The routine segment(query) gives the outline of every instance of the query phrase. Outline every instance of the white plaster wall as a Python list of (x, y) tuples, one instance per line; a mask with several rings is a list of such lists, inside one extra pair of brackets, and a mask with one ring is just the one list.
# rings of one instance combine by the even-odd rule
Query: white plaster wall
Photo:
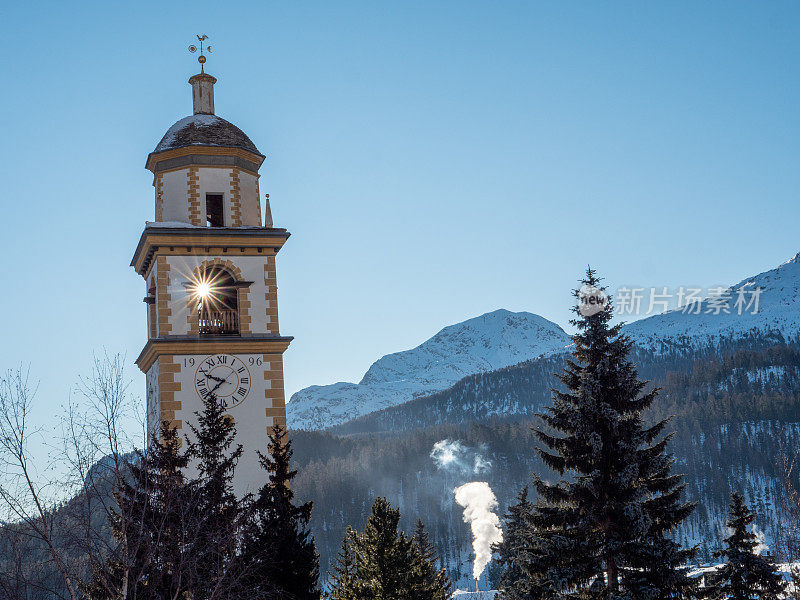
[(198, 170), (198, 180), (203, 218), (201, 223), (206, 226), (205, 208), (206, 194), (210, 193), (215, 194), (223, 194), (224, 220), (225, 226), (230, 226), (231, 222), (230, 209), (230, 174), (232, 169), (228, 168), (212, 167), (200, 167)]
[[(191, 223), (189, 216), (188, 185), (188, 180), (187, 175), (188, 169), (182, 169), (180, 170), (167, 172), (162, 174), (162, 192), (163, 204), (162, 221), (173, 221)], [(201, 203), (201, 213), (204, 219), (205, 210), (204, 203)]]
[[(163, 204), (162, 221), (171, 221), (191, 223), (189, 213), (188, 168), (162, 173), (162, 192)], [(231, 226), (232, 222), (230, 199), (232, 195), (231, 180), (232, 167), (198, 167), (198, 182), (201, 224), (206, 225), (206, 193), (223, 194), (224, 220), (225, 226)], [(239, 175), (240, 187), (242, 224), (246, 226), (261, 226), (260, 217), (258, 177), (241, 171)]]
[[(262, 354), (234, 355), (245, 364), (250, 376), (251, 385), (245, 400), (236, 406), (230, 408), (228, 412), (234, 419), (237, 430), (236, 444), (241, 444), (244, 452), (237, 468), (234, 484), (237, 494), (242, 495), (250, 491), (256, 492), (266, 480), (267, 474), (259, 465), (257, 451), (267, 452), (268, 430), (273, 424), (273, 418), (265, 415), (268, 402), (264, 392), (272, 387), (272, 382), (265, 379), (265, 372), (270, 370), (270, 362), (264, 362)], [(191, 436), (190, 422), (196, 425), (195, 412), (202, 410), (202, 400), (196, 390), (197, 370), (208, 356), (204, 355), (175, 355), (174, 360), (182, 369), (175, 376), (175, 381), (181, 383), (181, 390), (175, 393), (175, 400), (181, 400), (181, 409), (175, 412), (175, 418), (184, 422), (180, 433), (181, 437)], [(283, 382), (275, 382), (275, 386), (280, 386)]]
[(159, 427), (160, 405), (159, 364), (157, 360), (146, 373), (146, 398), (147, 437), (148, 443)]
[[(154, 311), (151, 311), (151, 305), (146, 303), (145, 302), (146, 322), (146, 336), (148, 340), (150, 338), (151, 324), (151, 316), (155, 316)], [(144, 297), (149, 296), (149, 290), (151, 286), (148, 279), (144, 279), (145, 287), (145, 292)]]
[(254, 227), (261, 226), (259, 204), (260, 200), (259, 196), (258, 179), (257, 177), (248, 173), (240, 171), (239, 175), (240, 181), (242, 225)]
[[(189, 331), (188, 322), (190, 291), (181, 284), (192, 280), (192, 274), (204, 261), (215, 259), (215, 254), (206, 256), (167, 256), (167, 262), (170, 267), (170, 279), (169, 290), (171, 297), (170, 307), (173, 313), (169, 317), (173, 335), (187, 335)], [(267, 288), (265, 284), (264, 269), (266, 262), (266, 256), (237, 256), (233, 253), (219, 255), (222, 259), (231, 261), (236, 267), (240, 269), (244, 280), (253, 282), (249, 289), (249, 293), (251, 322), (250, 327), (251, 333), (267, 333), (266, 312), (267, 305), (266, 296)]]
[[(148, 277), (148, 282), (151, 277), (155, 284), (156, 290), (155, 294), (156, 300), (155, 306), (156, 332), (156, 337), (160, 337), (161, 333), (158, 322), (158, 315), (159, 313), (158, 302), (160, 299), (158, 293), (158, 287), (157, 283), (158, 279), (158, 265), (156, 260), (154, 259), (150, 273)], [(149, 328), (148, 330), (148, 339), (149, 337)]]

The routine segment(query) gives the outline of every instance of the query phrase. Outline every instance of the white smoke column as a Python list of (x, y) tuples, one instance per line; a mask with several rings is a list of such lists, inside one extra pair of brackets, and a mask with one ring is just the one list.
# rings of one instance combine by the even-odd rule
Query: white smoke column
[(754, 550), (755, 554), (760, 555), (765, 551), (769, 549), (765, 542), (765, 534), (760, 530), (758, 528), (754, 522), (752, 526), (752, 531), (755, 536), (755, 540), (757, 544)]
[(485, 451), (485, 446), (476, 449), (465, 446), (461, 441), (457, 440), (444, 439), (435, 443), (430, 454), (439, 469), (451, 472), (459, 472), (464, 475), (477, 475), (491, 470), (492, 462), (483, 456), (482, 451)]
[(461, 468), (463, 464), (461, 456), (465, 453), (466, 450), (461, 442), (445, 439), (435, 443), (430, 455), (439, 468), (448, 469), (454, 466)]
[(502, 542), (503, 537), (499, 518), (493, 511), (498, 505), (496, 498), (487, 482), (471, 482), (458, 487), (454, 491), (456, 502), (464, 508), (463, 521), (470, 524), (473, 537), (473, 548), (475, 555), (473, 566), (473, 577), (477, 581), (491, 559), (492, 552), (491, 548), (493, 544)]

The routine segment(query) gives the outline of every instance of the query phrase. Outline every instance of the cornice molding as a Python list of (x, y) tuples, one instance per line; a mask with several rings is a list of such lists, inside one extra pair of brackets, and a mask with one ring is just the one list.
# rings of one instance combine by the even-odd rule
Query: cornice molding
[(156, 338), (148, 341), (135, 362), (142, 372), (146, 373), (159, 357), (163, 355), (212, 354), (218, 353), (237, 354), (283, 354), (288, 348), (294, 337), (280, 336), (251, 335), (246, 337), (224, 336), (176, 336), (172, 338)]
[(153, 152), (148, 155), (145, 167), (156, 175), (158, 171), (157, 165), (162, 162), (190, 155), (223, 156), (237, 157), (255, 165), (257, 170), (265, 160), (265, 156), (237, 147), (192, 145), (184, 147), (166, 150), (161, 152)]
[(272, 248), (276, 254), (291, 235), (286, 229), (257, 227), (245, 228), (162, 227), (155, 224), (144, 229), (130, 264), (140, 275), (145, 276), (154, 255), (159, 247), (184, 247), (190, 250), (200, 248), (209, 248), (208, 254), (213, 254), (212, 248)]

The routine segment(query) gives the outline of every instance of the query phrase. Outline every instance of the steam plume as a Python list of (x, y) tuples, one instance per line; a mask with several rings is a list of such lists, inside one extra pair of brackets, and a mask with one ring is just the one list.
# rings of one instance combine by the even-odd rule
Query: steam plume
[(491, 559), (492, 552), (491, 548), (493, 544), (502, 542), (503, 537), (498, 516), (492, 511), (498, 504), (495, 496), (488, 483), (475, 481), (455, 488), (454, 492), (456, 502), (464, 508), (463, 520), (471, 525), (471, 529), (473, 536), (473, 548), (475, 555), (473, 566), (473, 576), (477, 581)]
[(465, 475), (479, 474), (490, 471), (492, 465), (491, 461), (484, 457), (482, 453), (483, 448), (479, 450), (465, 446), (461, 441), (457, 440), (444, 439), (435, 443), (430, 455), (439, 469), (451, 471), (458, 471)]
[(755, 523), (752, 524), (752, 530), (756, 537), (757, 546), (754, 549), (755, 553), (759, 555), (768, 550), (769, 548), (766, 544), (765, 535), (763, 531), (759, 530)]

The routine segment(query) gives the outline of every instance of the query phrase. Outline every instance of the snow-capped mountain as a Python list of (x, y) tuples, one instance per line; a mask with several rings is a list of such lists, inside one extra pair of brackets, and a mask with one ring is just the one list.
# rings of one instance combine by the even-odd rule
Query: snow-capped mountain
[(625, 327), (625, 332), (639, 346), (658, 352), (667, 348), (696, 347), (715, 344), (720, 338), (739, 338), (754, 334), (759, 335), (767, 331), (778, 332), (786, 339), (796, 338), (800, 333), (800, 252), (792, 258), (774, 269), (746, 279), (732, 286), (721, 295), (722, 303), (713, 299), (706, 299), (683, 310), (674, 310), (631, 323)]
[[(366, 414), (402, 404), (411, 400), (448, 389), (464, 377), (509, 366), (544, 355), (569, 349), (570, 339), (559, 326), (535, 314), (499, 310), (445, 328), (415, 349), (385, 356), (374, 363), (359, 383), (340, 383), (306, 388), (294, 394), (287, 406), (288, 425), (295, 429), (321, 429), (347, 422)], [(747, 278), (731, 287), (717, 299), (705, 299), (683, 310), (674, 310), (625, 325), (624, 330), (638, 346), (656, 353), (696, 349), (716, 345), (723, 338), (729, 340), (780, 335), (786, 340), (800, 337), (800, 253), (775, 269)]]
[(311, 386), (294, 394), (287, 405), (287, 422), (291, 429), (321, 429), (347, 421), (367, 413), (403, 403), (411, 399), (448, 388), (464, 377), (472, 374), (499, 369), (557, 350), (570, 343), (569, 337), (559, 326), (538, 315), (525, 312), (516, 313), (501, 309), (446, 327), (416, 348), (384, 356), (372, 365), (358, 384), (342, 382), (324, 386)]

